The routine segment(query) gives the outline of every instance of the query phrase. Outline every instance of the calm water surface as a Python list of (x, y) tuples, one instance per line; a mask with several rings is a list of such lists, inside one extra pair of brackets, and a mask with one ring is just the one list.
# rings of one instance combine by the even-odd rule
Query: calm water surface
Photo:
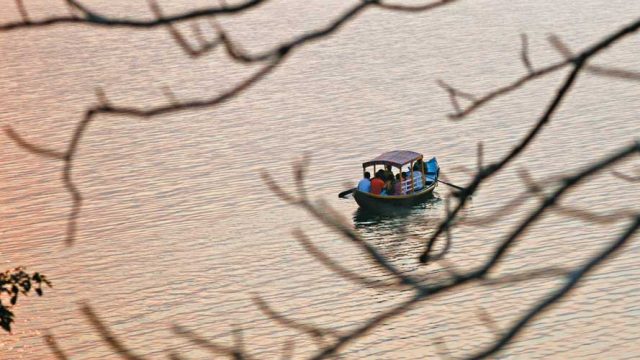
[[(21, 299), (13, 335), (0, 335), (0, 352), (12, 359), (51, 358), (40, 336), (49, 329), (68, 353), (79, 359), (114, 358), (79, 311), (79, 302), (88, 301), (119, 336), (138, 354), (160, 359), (168, 349), (181, 352), (196, 360), (208, 356), (171, 332), (171, 324), (182, 324), (213, 340), (229, 344), (233, 327), (242, 327), (250, 353), (263, 358), (277, 358), (283, 342), (296, 334), (267, 320), (251, 302), (252, 293), (261, 295), (278, 310), (298, 320), (344, 330), (408, 297), (407, 293), (362, 288), (334, 276), (299, 246), (291, 232), (302, 227), (317, 245), (348, 268), (376, 273), (357, 250), (330, 230), (268, 192), (258, 173), (267, 169), (285, 188), (292, 188), (291, 163), (307, 152), (311, 157), (307, 186), (312, 196), (324, 199), (352, 222), (355, 228), (406, 272), (442, 276), (439, 266), (419, 267), (415, 257), (443, 214), (448, 188), (438, 187), (437, 198), (403, 217), (369, 217), (358, 212), (355, 202), (337, 199), (336, 194), (352, 185), (360, 175), (360, 163), (389, 149), (410, 149), (437, 156), (448, 180), (463, 185), (469, 178), (459, 167), (474, 168), (476, 142), (484, 141), (487, 161), (498, 159), (524, 135), (553, 95), (563, 73), (553, 74), (489, 105), (464, 122), (447, 121), (448, 98), (434, 81), (440, 78), (475, 94), (508, 82), (525, 73), (519, 60), (520, 32), (529, 34), (532, 63), (538, 67), (559, 59), (545, 39), (550, 32), (560, 36), (577, 51), (640, 15), (639, 1), (544, 1), (466, 1), (420, 16), (369, 10), (334, 37), (301, 49), (269, 77), (238, 98), (215, 109), (183, 112), (146, 120), (100, 115), (82, 140), (73, 174), (85, 197), (76, 245), (67, 249), (63, 242), (70, 199), (60, 180), (61, 163), (24, 152), (4, 136), (0, 142), (0, 227), (2, 268), (24, 265), (48, 275), (56, 286), (40, 299)], [(10, 125), (34, 143), (62, 151), (84, 110), (95, 103), (94, 87), (102, 87), (115, 105), (151, 106), (163, 103), (162, 87), (171, 87), (179, 99), (199, 98), (225, 90), (255, 69), (229, 62), (221, 51), (192, 61), (181, 53), (164, 30), (134, 31), (69, 26), (0, 34), (0, 126)], [(488, 215), (522, 190), (516, 170), (526, 166), (539, 181), (579, 168), (640, 136), (639, 84), (584, 75), (539, 140), (512, 166), (483, 187), (466, 212), (470, 218)], [(620, 255), (596, 271), (573, 295), (534, 323), (499, 358), (555, 358), (628, 359), (640, 357), (640, 293), (639, 246), (635, 240)], [(546, 279), (509, 286), (471, 287), (435, 299), (382, 326), (344, 351), (347, 358), (421, 359), (435, 356), (445, 348), (455, 356), (467, 354), (495, 339), (477, 314), (483, 306), (502, 329), (560, 282)], [(623, 230), (626, 220), (598, 226), (550, 213), (532, 229), (499, 269), (503, 273), (550, 265), (576, 265)], [(223, 18), (219, 21), (246, 50), (258, 51), (326, 23), (354, 2), (334, 1), (276, 1), (236, 18)], [(506, 218), (486, 227), (462, 226), (455, 232), (450, 261), (463, 270), (479, 264), (501, 239), (536, 203), (532, 199)], [(603, 214), (639, 208), (638, 184), (625, 184), (604, 173), (570, 194), (565, 202)], [(594, 63), (640, 70), (640, 42), (636, 34), (597, 58)], [(115, 15), (147, 16), (144, 3), (95, 1), (93, 7)], [(311, 338), (296, 336), (296, 356), (310, 355), (316, 348)], [(65, 11), (37, 1), (29, 4), (33, 17)], [(165, 3), (166, 12), (189, 8), (189, 1)], [(616, 167), (629, 173), (638, 167), (638, 157)], [(2, 9), (3, 21), (17, 17), (10, 3)]]

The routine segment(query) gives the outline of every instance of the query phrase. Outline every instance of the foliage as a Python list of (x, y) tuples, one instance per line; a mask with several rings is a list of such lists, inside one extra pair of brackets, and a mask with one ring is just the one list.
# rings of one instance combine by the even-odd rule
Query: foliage
[[(47, 279), (45, 275), (35, 272), (30, 275), (25, 271), (26, 269), (22, 267), (19, 267), (0, 273), (0, 327), (9, 333), (11, 330), (11, 325), (14, 321), (14, 313), (9, 309), (16, 304), (20, 294), (27, 296), (33, 290), (39, 296), (43, 296), (42, 284), (52, 287), (51, 282)], [(5, 302), (7, 297), (10, 305), (7, 306), (2, 300), (5, 293)]]

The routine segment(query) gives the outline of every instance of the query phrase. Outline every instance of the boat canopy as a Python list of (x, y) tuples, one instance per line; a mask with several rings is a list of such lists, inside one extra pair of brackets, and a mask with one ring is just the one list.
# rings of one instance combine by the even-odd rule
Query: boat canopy
[(403, 150), (394, 150), (382, 154), (370, 161), (363, 163), (363, 168), (374, 165), (380, 164), (393, 166), (398, 167), (402, 167), (402, 166), (423, 158), (422, 154), (416, 152)]

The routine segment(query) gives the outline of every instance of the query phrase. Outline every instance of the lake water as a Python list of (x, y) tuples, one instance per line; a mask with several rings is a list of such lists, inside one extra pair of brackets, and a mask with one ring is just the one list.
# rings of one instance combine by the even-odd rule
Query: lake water
[[(419, 266), (416, 258), (443, 213), (448, 188), (439, 186), (436, 199), (402, 218), (362, 218), (354, 201), (337, 199), (337, 193), (353, 185), (361, 174), (360, 163), (390, 149), (408, 149), (439, 157), (443, 173), (452, 183), (463, 184), (471, 179), (459, 167), (475, 168), (477, 141), (484, 142), (486, 162), (498, 159), (527, 132), (552, 97), (565, 72), (555, 73), (493, 102), (461, 123), (445, 118), (451, 109), (447, 95), (436, 84), (437, 78), (476, 94), (512, 81), (526, 72), (519, 60), (520, 33), (527, 33), (533, 66), (542, 66), (560, 59), (545, 37), (556, 33), (576, 51), (627, 24), (640, 14), (639, 1), (462, 1), (426, 14), (406, 14), (370, 9), (332, 37), (300, 49), (266, 79), (232, 101), (212, 109), (180, 112), (145, 120), (116, 116), (98, 116), (81, 142), (73, 175), (85, 198), (74, 247), (65, 247), (64, 238), (70, 198), (60, 179), (61, 163), (25, 152), (2, 134), (0, 142), (0, 251), (3, 269), (21, 265), (46, 274), (55, 284), (42, 298), (22, 298), (15, 310), (17, 318), (13, 335), (0, 334), (2, 358), (37, 359), (52, 357), (41, 336), (48, 329), (74, 359), (101, 359), (114, 357), (79, 311), (80, 302), (87, 301), (135, 353), (161, 359), (172, 349), (194, 360), (208, 355), (171, 331), (172, 323), (183, 325), (210, 339), (230, 345), (232, 328), (242, 326), (249, 353), (261, 358), (277, 358), (286, 339), (296, 338), (296, 358), (314, 353), (314, 340), (272, 323), (251, 303), (252, 294), (259, 294), (281, 312), (299, 320), (344, 331), (407, 297), (409, 293), (362, 288), (335, 276), (301, 248), (291, 232), (299, 228), (339, 263), (365, 273), (374, 271), (353, 246), (297, 208), (284, 203), (268, 190), (259, 174), (264, 168), (287, 189), (293, 189), (291, 165), (306, 152), (311, 158), (307, 186), (314, 198), (324, 199), (350, 220), (361, 234), (407, 272), (430, 275), (439, 271), (439, 265)], [(95, 103), (94, 88), (102, 87), (112, 103), (145, 107), (164, 103), (162, 88), (169, 86), (179, 99), (201, 98), (229, 88), (256, 68), (230, 62), (221, 50), (194, 60), (185, 56), (163, 29), (137, 31), (70, 26), (0, 33), (0, 126), (10, 125), (30, 141), (62, 152), (84, 110)], [(583, 74), (555, 117), (536, 142), (506, 170), (483, 186), (466, 211), (468, 218), (487, 216), (524, 189), (516, 170), (526, 167), (540, 182), (579, 169), (640, 137), (639, 84)], [(624, 251), (593, 273), (570, 297), (539, 318), (498, 358), (556, 358), (627, 359), (640, 357), (640, 245), (633, 240)], [(519, 314), (561, 283), (556, 280), (546, 279), (493, 287), (469, 287), (431, 300), (377, 329), (345, 350), (345, 358), (419, 359), (437, 356), (444, 349), (457, 358), (485, 346), (496, 337), (478, 315), (481, 307), (490, 313), (498, 327), (504, 330)], [(550, 213), (528, 232), (499, 268), (501, 274), (548, 265), (577, 265), (618, 235), (629, 219), (601, 226)], [(239, 17), (218, 20), (245, 49), (258, 51), (325, 24), (356, 2), (334, 1), (274, 1)], [(497, 244), (538, 202), (531, 200), (491, 226), (462, 226), (456, 230), (449, 260), (461, 269), (477, 266)], [(603, 214), (639, 209), (639, 184), (625, 183), (605, 172), (569, 194), (564, 203)], [(640, 71), (640, 37), (632, 35), (596, 58), (593, 63)], [(94, 8), (114, 15), (147, 16), (144, 2), (95, 1)], [(63, 5), (28, 1), (32, 17), (64, 13)], [(619, 172), (638, 173), (639, 156), (615, 167)], [(162, 4), (167, 13), (189, 8), (189, 1)], [(2, 20), (18, 19), (10, 1), (2, 9)]]

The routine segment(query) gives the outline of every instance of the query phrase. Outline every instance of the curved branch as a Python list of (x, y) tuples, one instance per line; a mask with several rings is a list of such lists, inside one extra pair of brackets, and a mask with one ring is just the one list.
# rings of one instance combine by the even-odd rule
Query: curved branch
[(32, 144), (25, 140), (10, 126), (5, 126), (4, 128), (5, 134), (19, 146), (30, 152), (41, 156), (48, 157), (59, 160), (63, 160), (65, 155), (58, 151), (48, 149)]

